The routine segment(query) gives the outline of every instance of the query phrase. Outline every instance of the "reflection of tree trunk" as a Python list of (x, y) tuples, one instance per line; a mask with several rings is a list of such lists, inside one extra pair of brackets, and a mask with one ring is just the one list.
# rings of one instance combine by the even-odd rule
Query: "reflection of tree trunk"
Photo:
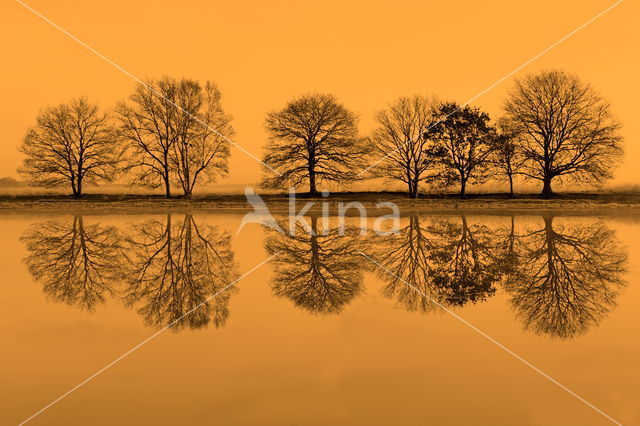
[(545, 176), (543, 180), (543, 189), (541, 195), (545, 198), (547, 199), (552, 197), (553, 196), (553, 192), (551, 186), (551, 177), (549, 176)]
[(515, 216), (511, 214), (511, 223), (509, 237), (509, 256), (513, 256), (514, 252), (515, 238)]
[(543, 218), (545, 226), (545, 233), (547, 262), (547, 268), (550, 276), (554, 276), (554, 239), (553, 220), (553, 216), (549, 215), (544, 215)]
[(318, 218), (315, 216), (311, 216), (310, 221), (311, 219), (311, 229), (312, 231), (309, 238), (310, 238), (311, 259), (310, 264), (316, 267), (321, 263), (320, 254), (320, 249), (318, 241), (318, 229), (317, 224)]

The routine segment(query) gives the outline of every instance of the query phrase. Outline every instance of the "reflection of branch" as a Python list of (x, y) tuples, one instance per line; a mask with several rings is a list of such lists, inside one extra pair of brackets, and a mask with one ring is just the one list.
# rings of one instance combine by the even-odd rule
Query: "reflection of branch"
[(44, 292), (55, 301), (59, 301), (72, 305), (77, 305), (83, 309), (93, 311), (98, 304), (104, 303), (106, 294), (111, 294), (118, 274), (116, 269), (119, 264), (119, 235), (114, 227), (103, 227), (97, 224), (85, 226), (82, 215), (75, 215), (72, 222), (62, 221), (48, 222), (36, 225), (21, 237), (30, 253), (25, 260), (29, 271), (37, 281), (42, 282)]
[[(267, 251), (271, 254), (280, 253), (274, 261), (273, 291), (275, 295), (291, 299), (296, 305), (314, 313), (339, 313), (342, 308), (362, 291), (362, 259), (359, 253), (357, 230), (348, 227), (343, 234), (338, 234), (337, 229), (332, 229), (327, 232), (318, 232), (317, 217), (311, 217), (312, 235), (299, 224), (294, 234), (282, 234), (271, 229), (265, 241)], [(282, 225), (281, 229), (288, 229), (287, 225)]]
[(615, 304), (615, 299), (624, 285), (623, 275), (626, 269), (626, 255), (617, 242), (613, 232), (600, 223), (588, 226), (581, 225), (568, 228), (554, 227), (550, 216), (545, 216), (543, 229), (528, 232), (519, 242), (520, 255), (523, 260), (505, 282), (505, 287), (512, 296), (512, 302), (527, 329), (561, 338), (570, 338), (585, 332), (605, 316)]
[(179, 319), (171, 328), (177, 329), (186, 327), (193, 328), (206, 327), (212, 319), (216, 327), (223, 326), (229, 314), (228, 305), (231, 294), (238, 289), (230, 289), (206, 301), (211, 296), (238, 277), (230, 245), (230, 236), (228, 232), (221, 233), (214, 227), (199, 227), (191, 215), (185, 215), (183, 222), (174, 224), (172, 220), (172, 214), (167, 214), (166, 224), (153, 220), (136, 227), (136, 235), (126, 238), (126, 258), (129, 269), (125, 278), (128, 285), (124, 295), (124, 301), (129, 306), (141, 304), (138, 311), (149, 325), (160, 326), (169, 324)]
[(388, 282), (381, 292), (387, 297), (395, 299), (408, 310), (419, 310), (425, 312), (438, 308), (434, 301), (444, 305), (461, 305), (482, 300), (496, 291), (493, 285), (500, 277), (495, 260), (490, 254), (492, 243), (488, 230), (484, 227), (468, 225), (466, 218), (462, 217), (460, 224), (443, 220), (428, 226), (421, 225), (420, 219), (416, 214), (409, 218), (408, 225), (395, 234), (378, 242), (378, 251), (375, 255), (390, 273), (380, 273), (380, 277)]

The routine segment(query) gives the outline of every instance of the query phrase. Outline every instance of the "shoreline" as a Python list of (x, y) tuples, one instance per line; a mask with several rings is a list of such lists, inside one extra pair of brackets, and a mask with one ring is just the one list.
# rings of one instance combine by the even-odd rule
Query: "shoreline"
[[(390, 208), (377, 208), (376, 203), (391, 202), (397, 205), (403, 216), (417, 213), (432, 214), (454, 214), (462, 212), (470, 214), (540, 214), (549, 213), (567, 215), (640, 215), (640, 194), (607, 194), (587, 193), (559, 194), (554, 198), (546, 200), (535, 194), (525, 194), (510, 198), (504, 194), (472, 194), (463, 200), (454, 195), (432, 196), (409, 199), (402, 193), (337, 193), (327, 197), (311, 198), (299, 193), (296, 198), (296, 208), (298, 212), (308, 202), (314, 203), (307, 214), (321, 214), (328, 204), (329, 214), (337, 214), (339, 203), (359, 202), (366, 208), (369, 217), (391, 214)], [(208, 195), (196, 196), (192, 199), (176, 198), (167, 199), (160, 196), (134, 195), (89, 194), (80, 199), (75, 199), (69, 196), (53, 195), (36, 196), (32, 195), (0, 196), (0, 214), (23, 213), (40, 214), (55, 213), (110, 214), (134, 214), (176, 212), (194, 212), (232, 214), (243, 214), (254, 210), (243, 195)], [(286, 194), (259, 194), (272, 214), (289, 214), (289, 200)], [(346, 211), (346, 216), (358, 216), (358, 210), (353, 208)]]

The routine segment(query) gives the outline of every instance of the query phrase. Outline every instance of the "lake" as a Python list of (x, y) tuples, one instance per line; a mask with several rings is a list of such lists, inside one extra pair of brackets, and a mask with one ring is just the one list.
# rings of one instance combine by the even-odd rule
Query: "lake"
[(238, 231), (243, 215), (200, 213), (186, 214), (77, 215), (69, 214), (0, 215), (3, 243), (0, 330), (4, 350), (0, 353), (1, 396), (0, 424), (16, 424), (28, 419), (34, 424), (153, 424), (380, 425), (394, 424), (583, 425), (619, 423), (640, 425), (640, 339), (640, 218), (633, 216), (578, 217), (546, 215), (411, 215), (401, 218), (398, 231), (384, 236), (360, 229), (361, 223), (351, 217), (341, 228), (335, 219), (309, 218), (310, 233), (298, 223), (295, 235), (250, 223)]

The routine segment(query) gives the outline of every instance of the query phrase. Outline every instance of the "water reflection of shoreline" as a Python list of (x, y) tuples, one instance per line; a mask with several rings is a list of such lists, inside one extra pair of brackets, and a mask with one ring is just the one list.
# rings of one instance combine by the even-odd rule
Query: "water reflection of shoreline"
[[(613, 309), (617, 297), (623, 288), (627, 261), (625, 252), (612, 231), (602, 223), (558, 225), (550, 214), (539, 218), (540, 225), (522, 224), (513, 216), (503, 225), (480, 223), (465, 216), (435, 217), (412, 215), (395, 235), (385, 236), (362, 236), (358, 228), (347, 226), (342, 234), (337, 227), (321, 228), (317, 218), (309, 218), (311, 234), (300, 225), (293, 234), (282, 234), (265, 227), (265, 248), (269, 254), (279, 253), (273, 260), (271, 286), (274, 295), (290, 300), (297, 307), (314, 314), (337, 314), (364, 292), (364, 271), (375, 272), (383, 282), (381, 295), (393, 300), (403, 309), (425, 313), (439, 309), (437, 304), (453, 308), (490, 300), (499, 291), (505, 291), (518, 319), (526, 329), (541, 334), (564, 339), (580, 335), (597, 325)], [(168, 215), (162, 220), (152, 220), (127, 228), (84, 223), (82, 216), (33, 225), (21, 238), (30, 253), (25, 260), (28, 270), (51, 299), (91, 311), (111, 296), (137, 311), (149, 326), (163, 327), (181, 318), (172, 328), (202, 328), (212, 324), (217, 327), (223, 326), (229, 316), (228, 303), (236, 288), (216, 293), (238, 277), (229, 232), (196, 221), (192, 215)], [(380, 269), (361, 253), (380, 261)]]

